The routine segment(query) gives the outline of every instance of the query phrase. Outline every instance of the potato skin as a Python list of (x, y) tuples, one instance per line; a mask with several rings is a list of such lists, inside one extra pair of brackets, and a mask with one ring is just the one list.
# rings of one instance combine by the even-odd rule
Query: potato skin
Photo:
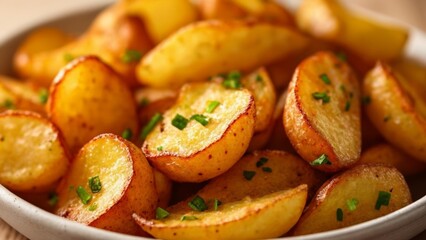
[(396, 73), (387, 65), (379, 61), (376, 66), (368, 73), (364, 81), (363, 88), (364, 95), (371, 97), (371, 102), (365, 106), (366, 111), (370, 120), (388, 142), (395, 146), (416, 159), (425, 162), (426, 160), (426, 102), (423, 94), (420, 89), (411, 86), (409, 81)]
[[(157, 205), (158, 197), (155, 187), (153, 171), (140, 149), (128, 141), (118, 136), (111, 134), (103, 134), (94, 138), (81, 149), (72, 164), (70, 171), (58, 189), (59, 197), (59, 201), (55, 213), (66, 218), (91, 226), (117, 232), (129, 234), (140, 235), (144, 234), (132, 219), (131, 214), (136, 213), (152, 219), (155, 215), (155, 209)], [(93, 195), (88, 205), (83, 205), (75, 192), (75, 188), (80, 185), (86, 188), (88, 177), (99, 176), (102, 186), (100, 193), (91, 193), (89, 188), (88, 192)], [(96, 204), (97, 208), (92, 211), (89, 210), (89, 204)], [(108, 145), (110, 149), (102, 149)], [(71, 191), (70, 186), (75, 186)], [(116, 158), (111, 156), (119, 156)]]

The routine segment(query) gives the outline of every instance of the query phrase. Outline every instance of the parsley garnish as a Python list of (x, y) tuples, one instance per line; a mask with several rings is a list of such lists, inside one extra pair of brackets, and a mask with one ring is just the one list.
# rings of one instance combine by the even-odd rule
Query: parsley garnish
[(331, 165), (331, 162), (329, 160), (327, 155), (323, 154), (322, 155), (310, 163), (310, 165), (314, 166), (325, 165), (323, 164)]
[(212, 113), (220, 104), (220, 102), (216, 101), (210, 101), (205, 111), (208, 113)]
[(160, 113), (156, 113), (151, 119), (148, 123), (143, 129), (140, 135), (141, 140), (142, 139), (145, 139), (147, 136), (154, 128), (163, 118), (161, 114)]
[(347, 206), (350, 211), (352, 211), (356, 210), (357, 206), (359, 202), (357, 199), (353, 198), (351, 199), (346, 201)]
[(381, 206), (388, 206), (390, 201), (391, 195), (391, 193), (389, 192), (383, 191), (379, 191), (378, 197), (376, 202), (375, 207), (376, 210), (380, 210)]
[(188, 201), (188, 206), (192, 208), (193, 210), (198, 211), (203, 211), (207, 210), (207, 206), (204, 200), (204, 199), (197, 195), (189, 202)]
[(92, 193), (97, 193), (101, 191), (102, 187), (102, 186), (99, 176), (97, 176), (89, 178), (88, 183)]
[(169, 212), (162, 208), (161, 207), (157, 207), (156, 210), (156, 219), (161, 220), (159, 219), (163, 219), (169, 216), (170, 214)]
[(123, 55), (121, 60), (125, 63), (131, 63), (138, 62), (142, 57), (142, 53), (136, 50), (134, 50), (128, 49)]
[(329, 78), (327, 74), (323, 73), (324, 74), (319, 75), (319, 77), (325, 84), (329, 85), (331, 84), (331, 80)]
[(324, 104), (329, 102), (330, 100), (330, 96), (328, 96), (326, 92), (314, 92), (312, 95), (313, 98), (317, 100), (322, 100), (323, 105)]
[(189, 121), (189, 120), (182, 116), (183, 115), (177, 114), (175, 114), (177, 115), (173, 118), (171, 123), (172, 125), (180, 130), (183, 130), (187, 125)]
[(246, 180), (250, 180), (255, 176), (256, 172), (254, 171), (250, 171), (244, 170), (243, 173), (243, 175)]
[(339, 222), (343, 221), (343, 210), (340, 208), (339, 207), (336, 211), (336, 217), (337, 221), (341, 221)]
[(201, 125), (206, 126), (209, 122), (207, 117), (201, 114), (196, 114), (192, 116), (191, 116), (190, 120), (194, 120), (200, 123)]
[(78, 186), (76, 190), (76, 192), (81, 201), (84, 205), (88, 204), (92, 198), (92, 194), (91, 196), (82, 186)]
[(127, 128), (123, 131), (122, 136), (123, 138), (127, 140), (130, 140), (132, 138), (133, 134), (131, 129), (129, 128)]

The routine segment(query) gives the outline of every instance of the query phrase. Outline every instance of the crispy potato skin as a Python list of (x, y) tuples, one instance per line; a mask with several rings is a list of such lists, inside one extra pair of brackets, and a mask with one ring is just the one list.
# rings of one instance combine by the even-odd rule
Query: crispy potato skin
[[(303, 235), (341, 228), (353, 225), (383, 216), (404, 207), (412, 202), (409, 189), (403, 177), (396, 168), (380, 165), (359, 165), (340, 174), (335, 176), (326, 182), (318, 191), (316, 196), (310, 203), (297, 224), (293, 230), (293, 235)], [(391, 193), (390, 201), (388, 206), (381, 205), (380, 210), (375, 209), (376, 202), (378, 197), (379, 191), (385, 191)], [(347, 200), (355, 199), (359, 202), (354, 211), (349, 211), (347, 204)], [(343, 221), (337, 221), (336, 216), (336, 209), (341, 208), (343, 212)]]
[(86, 143), (94, 137), (102, 133), (114, 133), (120, 136), (124, 130), (128, 128), (134, 133), (138, 133), (138, 124), (135, 101), (129, 88), (111, 68), (96, 57), (92, 56), (78, 58), (72, 62), (58, 74), (50, 90), (49, 99), (46, 106), (49, 118), (60, 128), (72, 152), (75, 153)]
[(365, 96), (370, 96), (371, 100), (370, 104), (366, 105), (366, 111), (370, 120), (388, 142), (400, 149), (410, 156), (424, 162), (426, 161), (426, 103), (422, 89), (411, 86), (409, 81), (402, 76), (397, 74), (387, 65), (379, 61), (373, 70), (369, 72), (364, 81), (363, 88)]
[(392, 166), (396, 168), (405, 176), (413, 175), (418, 174), (426, 170), (426, 163), (416, 160), (409, 156), (392, 146), (388, 144), (378, 144), (364, 151), (361, 155), (361, 157), (357, 164), (361, 164), (374, 163), (384, 164)]
[(159, 199), (158, 203), (158, 207), (166, 208), (169, 204), (171, 198), (173, 182), (165, 175), (159, 171), (154, 168), (153, 169), (155, 184)]
[[(66, 218), (91, 226), (117, 232), (138, 235), (144, 234), (133, 221), (131, 215), (135, 213), (142, 215), (148, 218), (154, 218), (158, 199), (158, 195), (155, 186), (153, 172), (146, 159), (143, 155), (140, 149), (131, 143), (113, 134), (102, 134), (93, 139), (82, 148), (76, 158), (73, 162), (70, 170), (58, 189), (59, 197), (59, 201), (55, 213)], [(87, 182), (89, 178), (98, 175), (103, 187), (99, 193), (91, 193)], [(83, 186), (89, 194), (92, 194), (92, 198), (88, 204), (84, 205), (76, 194), (76, 190), (77, 186)], [(96, 207), (92, 212), (87, 209), (96, 204)], [(71, 190), (70, 186), (75, 186)]]
[[(245, 20), (224, 21), (210, 20), (188, 25), (175, 33), (158, 45), (141, 60), (136, 69), (138, 78), (142, 84), (154, 87), (163, 88), (168, 87), (177, 88), (188, 82), (202, 81), (214, 75), (235, 70), (248, 71), (260, 66), (267, 64), (284, 57), (308, 45), (305, 37), (290, 28), (267, 23)], [(237, 55), (239, 60), (235, 61)], [(266, 38), (263, 36), (271, 36)]]
[[(189, 210), (185, 212), (173, 213), (167, 218), (163, 220), (148, 220), (135, 215), (134, 218), (141, 227), (155, 237), (163, 239), (259, 239), (279, 237), (285, 233), (296, 223), (302, 212), (306, 201), (307, 191), (307, 185), (302, 185), (295, 188), (270, 194), (262, 197), (253, 199), (249, 198), (240, 201), (221, 205), (217, 211), (209, 210), (202, 212), (197, 212)], [(181, 221), (183, 215), (198, 217), (198, 219), (190, 221)]]
[(0, 114), (0, 183), (5, 186), (15, 191), (30, 192), (45, 192), (53, 189), (56, 184), (65, 174), (68, 169), (70, 161), (70, 156), (65, 146), (65, 142), (61, 134), (56, 126), (46, 119), (35, 113), (27, 111), (10, 110)]
[[(142, 147), (144, 153), (152, 165), (173, 180), (180, 182), (201, 182), (219, 175), (227, 170), (238, 161), (247, 149), (254, 132), (255, 116), (255, 108), (254, 99), (247, 89), (235, 90), (227, 90), (217, 83), (191, 83), (183, 87), (176, 104), (164, 114), (164, 120), (149, 134)], [(183, 132), (170, 124), (176, 114), (182, 114), (188, 117), (199, 112), (195, 109), (204, 110), (211, 96), (216, 96), (222, 105), (211, 114), (206, 115), (213, 121), (204, 127), (195, 121), (189, 123)], [(237, 106), (231, 118), (224, 114), (231, 105)], [(230, 98), (239, 100), (238, 105)], [(156, 148), (160, 146), (164, 147), (161, 151)], [(184, 139), (177, 142), (176, 138)]]
[[(286, 133), (295, 149), (306, 161), (312, 162), (324, 153), (332, 164), (324, 164), (315, 167), (321, 170), (329, 172), (335, 172), (353, 165), (359, 158), (361, 150), (360, 102), (358, 82), (349, 66), (335, 57), (334, 54), (327, 52), (319, 52), (301, 63), (296, 70), (289, 87), (283, 117), (283, 122)], [(326, 92), (330, 97), (330, 103), (324, 103), (320, 100), (314, 99), (312, 95), (315, 92)], [(332, 83), (326, 85), (320, 78), (321, 74), (326, 74)], [(349, 102), (350, 106), (349, 110), (345, 110), (347, 102)], [(343, 91), (341, 86), (345, 86)]]

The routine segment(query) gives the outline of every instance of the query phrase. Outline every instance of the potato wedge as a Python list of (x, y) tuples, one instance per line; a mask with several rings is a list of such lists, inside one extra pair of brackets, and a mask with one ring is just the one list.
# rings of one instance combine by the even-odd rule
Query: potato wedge
[[(205, 199), (217, 199), (224, 203), (239, 201), (247, 197), (258, 198), (271, 193), (294, 188), (302, 184), (306, 184), (308, 188), (308, 198), (313, 197), (318, 188), (326, 181), (326, 175), (312, 168), (308, 164), (298, 157), (283, 151), (278, 151), (265, 150), (261, 151), (256, 151), (243, 157), (230, 169), (225, 173), (213, 179), (195, 194)], [(188, 204), (188, 199), (168, 208), (172, 212), (184, 210), (189, 210)], [(249, 175), (254, 174), (251, 179)]]
[(186, 25), (196, 21), (199, 19), (199, 14), (195, 6), (191, 2), (190, 0), (172, 0), (174, 1), (166, 0), (123, 0), (127, 13), (138, 16), (144, 23), (147, 29), (148, 34), (155, 44), (159, 43), (177, 30)]
[(64, 145), (64, 141), (57, 127), (49, 121), (34, 113), (26, 111), (19, 111), (11, 110), (0, 114), (0, 183), (6, 187), (16, 191), (47, 191), (55, 185), (66, 172), (68, 169), (70, 161), (68, 152)]
[(426, 161), (426, 99), (423, 88), (419, 88), (410, 84), (409, 80), (396, 73), (387, 65), (379, 61), (376, 66), (371, 70), (365, 78), (363, 88), (363, 94), (371, 98), (371, 102), (366, 107), (366, 111), (370, 120), (381, 133), (386, 140), (409, 155), (421, 161)]
[(320, 52), (303, 61), (297, 68), (289, 87), (284, 112), (283, 121), (286, 133), (292, 144), (301, 157), (317, 168), (324, 171), (335, 172), (352, 165), (359, 159), (361, 148), (360, 105), (360, 96), (358, 82), (356, 78), (348, 65), (329, 52)]
[(401, 175), (396, 168), (378, 165), (359, 165), (336, 176), (325, 183), (318, 192), (314, 200), (310, 203), (297, 224), (293, 230), (295, 235), (302, 235), (326, 231), (346, 227), (380, 217), (397, 210), (411, 203), (411, 197), (409, 189), (402, 175)]
[[(137, 223), (146, 231), (157, 238), (166, 239), (258, 239), (279, 237), (285, 233), (296, 223), (302, 212), (306, 201), (307, 191), (307, 185), (301, 185), (301, 186), (291, 189), (274, 193), (255, 199), (247, 198), (238, 202), (228, 203), (219, 206), (217, 211), (213, 210), (208, 210), (203, 212), (189, 211), (191, 210), (176, 213), (172, 212), (166, 219), (160, 220), (148, 220), (135, 214), (133, 216)], [(195, 220), (182, 220), (183, 216), (189, 217)]]
[[(156, 126), (146, 139), (142, 147), (143, 152), (153, 166), (162, 172), (172, 180), (182, 182), (200, 182), (218, 176), (230, 168), (233, 164), (239, 160), (246, 150), (254, 131), (255, 119), (255, 107), (253, 97), (247, 89), (227, 89), (220, 84), (213, 82), (209, 83), (194, 83), (183, 86), (177, 101), (173, 107), (164, 113), (162, 122)], [(215, 100), (218, 104), (212, 109), (208, 109)], [(198, 120), (193, 117), (198, 116)]]
[(114, 133), (120, 136), (127, 128), (133, 133), (138, 133), (138, 122), (136, 110), (136, 104), (131, 91), (128, 87), (112, 69), (98, 58), (93, 56), (79, 58), (72, 62), (58, 74), (51, 88), (47, 108), (48, 116), (61, 130), (72, 152), (75, 153), (92, 138), (102, 133)]
[(392, 146), (388, 144), (379, 144), (368, 149), (361, 154), (361, 157), (357, 164), (377, 163), (389, 165), (394, 167), (398, 169), (404, 176), (413, 175), (420, 173), (426, 170), (426, 163), (418, 161), (409, 156)]
[(344, 8), (337, 0), (304, 0), (301, 5), (296, 14), (296, 19), (298, 27), (304, 31), (320, 39), (331, 41), (344, 47), (358, 56), (373, 64), (376, 60), (390, 60), (398, 58), (403, 52), (404, 47), (408, 37), (408, 31), (400, 27), (372, 21), (364, 17), (353, 13)]
[(59, 201), (55, 213), (67, 218), (90, 226), (128, 234), (141, 234), (140, 228), (133, 221), (131, 215), (136, 213), (147, 218), (155, 217), (155, 209), (157, 205), (158, 197), (155, 187), (153, 171), (139, 148), (118, 136), (111, 134), (104, 134), (98, 136), (85, 145), (76, 156), (66, 177), (58, 189)]
[(95, 55), (99, 57), (108, 64), (123, 77), (123, 80), (131, 86), (135, 86), (139, 84), (135, 80), (134, 69), (142, 54), (151, 49), (152, 45), (144, 30), (142, 22), (136, 17), (127, 16), (122, 6), (117, 4), (108, 8), (99, 15), (87, 31), (79, 38), (61, 47), (32, 54), (27, 55), (24, 62), (18, 54), (15, 58), (14, 65), (20, 78), (28, 78), (40, 85), (47, 87), (49, 86), (58, 72), (63, 67), (72, 59), (87, 55)]
[[(177, 88), (187, 82), (205, 80), (209, 77), (221, 73), (235, 70), (246, 71), (270, 63), (302, 48), (307, 44), (306, 38), (292, 29), (271, 24), (251, 21), (222, 21), (210, 20), (191, 24), (175, 33), (147, 54), (138, 65), (136, 70), (139, 81), (149, 86), (163, 88), (169, 87)], [(236, 62), (235, 57), (239, 58)]]
[(245, 10), (240, 7), (231, 0), (200, 0), (198, 5), (202, 19), (220, 19), (225, 20), (236, 19), (240, 19), (245, 18), (247, 14)]
[(165, 175), (154, 168), (153, 169), (154, 177), (156, 190), (157, 190), (159, 200), (157, 206), (160, 207), (165, 208), (168, 206), (171, 199), (172, 189), (173, 182), (166, 176)]

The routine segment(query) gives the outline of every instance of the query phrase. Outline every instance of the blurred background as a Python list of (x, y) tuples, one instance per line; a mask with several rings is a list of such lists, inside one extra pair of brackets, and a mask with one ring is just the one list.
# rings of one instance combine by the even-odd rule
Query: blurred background
[[(23, 28), (40, 22), (47, 16), (54, 18), (62, 16), (65, 12), (75, 12), (79, 10), (104, 3), (115, 2), (112, 0), (75, 0), (69, 1), (47, 0), (0, 0), (0, 41)], [(426, 0), (343, 0), (349, 4), (357, 6), (386, 15), (412, 25), (426, 32)], [(0, 240), (11, 240), (26, 239), (0, 219)], [(426, 232), (415, 238), (417, 240), (426, 239)]]

